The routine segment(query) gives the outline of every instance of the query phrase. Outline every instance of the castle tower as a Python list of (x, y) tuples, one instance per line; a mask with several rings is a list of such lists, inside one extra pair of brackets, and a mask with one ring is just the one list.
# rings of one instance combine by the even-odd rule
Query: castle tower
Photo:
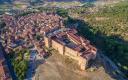
[(87, 62), (89, 62), (87, 60), (81, 57), (79, 59), (79, 64), (78, 62), (79, 65), (81, 70), (85, 70), (87, 66)]
[(49, 48), (50, 46), (51, 48), (51, 39), (46, 36), (44, 36), (44, 38), (45, 46)]

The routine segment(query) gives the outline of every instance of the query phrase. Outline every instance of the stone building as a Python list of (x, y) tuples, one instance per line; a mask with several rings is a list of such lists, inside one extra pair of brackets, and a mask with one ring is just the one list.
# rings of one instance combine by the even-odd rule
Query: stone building
[(51, 47), (57, 50), (61, 55), (65, 55), (79, 62), (78, 63), (78, 64), (82, 70), (85, 70), (88, 64), (88, 61), (92, 59), (95, 59), (97, 51), (97, 49), (91, 45), (89, 44), (91, 43), (87, 40), (81, 37), (76, 34), (78, 32), (74, 29), (64, 28), (66, 29), (60, 29), (51, 33), (47, 34), (46, 35), (44, 38), (45, 46), (49, 48)]

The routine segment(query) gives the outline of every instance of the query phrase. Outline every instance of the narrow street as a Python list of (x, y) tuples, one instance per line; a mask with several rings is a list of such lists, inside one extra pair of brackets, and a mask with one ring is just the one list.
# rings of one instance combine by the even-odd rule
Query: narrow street
[(0, 54), (3, 54), (6, 59), (5, 59), (9, 69), (9, 71), (13, 80), (17, 80), (17, 77), (15, 73), (12, 65), (11, 62), (7, 57), (7, 55), (1, 43), (0, 44)]
[(103, 66), (106, 72), (107, 73), (112, 77), (116, 79), (117, 80), (125, 80), (123, 77), (124, 75), (115, 64), (115, 63), (111, 61), (108, 57), (101, 53), (97, 55), (101, 58), (101, 59), (103, 63)]
[(29, 63), (29, 67), (26, 75), (27, 75), (25, 80), (33, 80), (36, 66), (36, 57), (37, 53), (35, 52), (34, 51), (34, 50), (30, 52), (30, 58)]

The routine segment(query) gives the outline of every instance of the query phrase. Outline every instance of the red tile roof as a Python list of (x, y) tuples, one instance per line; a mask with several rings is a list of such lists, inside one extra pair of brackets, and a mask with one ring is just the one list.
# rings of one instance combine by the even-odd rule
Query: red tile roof
[(2, 53), (0, 53), (0, 80), (6, 80), (10, 78), (10, 75), (9, 70), (5, 61), (5, 59)]

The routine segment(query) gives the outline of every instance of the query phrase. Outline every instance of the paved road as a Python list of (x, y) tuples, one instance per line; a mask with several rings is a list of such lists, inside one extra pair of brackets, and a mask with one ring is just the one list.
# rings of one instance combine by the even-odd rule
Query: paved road
[(35, 52), (31, 52), (30, 55), (29, 67), (27, 72), (27, 76), (25, 80), (33, 80), (36, 66), (35, 64), (36, 60), (36, 53)]
[(8, 66), (11, 76), (13, 80), (18, 80), (13, 68), (13, 67), (10, 60), (7, 58), (7, 55), (1, 43), (0, 44), (0, 54), (4, 53), (3, 54), (6, 59), (6, 62)]
[[(102, 60), (104, 64), (104, 68), (105, 68), (107, 73), (111, 75), (111, 76), (117, 80), (127, 80), (123, 78), (124, 75), (115, 64), (114, 62), (113, 62), (106, 56), (101, 53), (102, 54), (98, 54), (102, 59), (100, 60)], [(118, 75), (117, 73), (115, 74), (112, 72), (117, 72), (118, 70)]]

